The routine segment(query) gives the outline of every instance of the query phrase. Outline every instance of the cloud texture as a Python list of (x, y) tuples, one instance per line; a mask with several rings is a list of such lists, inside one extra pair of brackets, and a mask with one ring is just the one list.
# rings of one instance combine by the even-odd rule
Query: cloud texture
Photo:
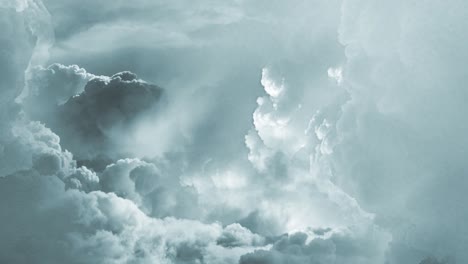
[(139, 0), (135, 2), (75, 1), (1, 0), (0, 13), (0, 141), (0, 263), (217, 263), (420, 264), (451, 264), (468, 262), (466, 190), (467, 186), (465, 156), (468, 147), (464, 79), (467, 74), (464, 66), (468, 53), (465, 48), (468, 11), (466, 1), (378, 1), (366, 0), (320, 1), (219, 1), (201, 0), (192, 3)]

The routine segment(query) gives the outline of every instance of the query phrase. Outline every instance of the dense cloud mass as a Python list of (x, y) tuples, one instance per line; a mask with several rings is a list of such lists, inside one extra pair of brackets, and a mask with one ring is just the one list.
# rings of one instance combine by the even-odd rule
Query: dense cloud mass
[(453, 264), (468, 263), (467, 184), (465, 155), (468, 149), (465, 83), (467, 53), (468, 4), (465, 0), (391, 1), (356, 0), (266, 1), (233, 0), (229, 1), (136, 1), (0, 0), (0, 253), (0, 263), (78, 263), (273, 264)]
[[(122, 142), (121, 138), (128, 137), (130, 142), (134, 132), (131, 129), (139, 119), (156, 111), (157, 105), (161, 100), (163, 90), (155, 85), (150, 84), (138, 79), (136, 75), (130, 72), (120, 72), (110, 77), (102, 76), (95, 76), (76, 66), (66, 66), (55, 64), (46, 69), (40, 68), (35, 70), (32, 75), (33, 77), (29, 84), (30, 93), (26, 99), (26, 113), (33, 119), (40, 120), (53, 129), (63, 139), (62, 144), (80, 158), (93, 158), (100, 155), (111, 155), (116, 151), (126, 152), (125, 145), (129, 142)], [(61, 86), (63, 82), (67, 87)]]

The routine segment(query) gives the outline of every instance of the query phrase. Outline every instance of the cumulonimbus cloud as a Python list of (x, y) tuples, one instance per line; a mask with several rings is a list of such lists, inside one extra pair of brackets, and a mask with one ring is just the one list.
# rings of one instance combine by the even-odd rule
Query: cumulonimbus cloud
[[(257, 4), (235, 1), (225, 5), (219, 3), (184, 13), (185, 6), (176, 1), (175, 17), (197, 17), (196, 26), (190, 27), (188, 22), (179, 30), (192, 49), (201, 43), (210, 43), (208, 51), (228, 42), (213, 58), (205, 58), (206, 50), (197, 50), (209, 66), (197, 65), (203, 77), (173, 82), (182, 86), (194, 80), (227, 90), (212, 95), (199, 90), (176, 103), (165, 97), (167, 90), (137, 78), (136, 74), (126, 71), (108, 76), (95, 75), (76, 65), (53, 64), (44, 68), (43, 63), (52, 40), (49, 14), (40, 1), (2, 1), (0, 24), (5, 31), (0, 40), (0, 59), (3, 67), (0, 76), (0, 258), (5, 263), (335, 263), (403, 263), (440, 264), (463, 263), (467, 261), (465, 188), (466, 116), (465, 66), (466, 1), (391, 1), (344, 0), (341, 6), (341, 26), (331, 23), (309, 35), (305, 10), (285, 8), (286, 4), (275, 1), (276, 12), (259, 12)], [(77, 25), (76, 30), (92, 29), (68, 38), (79, 44), (103, 28), (119, 28), (111, 14), (121, 12), (126, 26), (142, 9), (136, 8), (129, 12), (130, 4), (118, 4), (97, 10), (107, 17)], [(246, 69), (255, 71), (259, 97), (242, 89), (231, 89), (250, 82), (241, 80)], [(232, 45), (233, 37), (217, 31), (226, 26), (260, 46)], [(247, 54), (263, 54), (238, 64), (226, 62), (247, 50)], [(230, 106), (236, 109), (250, 108), (239, 102), (247, 97), (251, 99), (253, 113), (227, 111)], [(325, 14), (342, 3), (322, 5)], [(68, 7), (67, 2), (50, 1), (51, 6)], [(278, 25), (278, 30), (268, 33), (264, 25)], [(233, 17), (218, 17), (227, 10), (235, 10)], [(100, 2), (92, 2), (80, 11), (87, 12)], [(166, 29), (174, 26), (175, 22), (166, 17)], [(186, 48), (168, 41), (164, 47)], [(63, 32), (71, 23), (63, 23), (61, 37), (68, 39)], [(247, 119), (251, 129), (238, 124)], [(135, 32), (147, 32), (144, 23)], [(228, 97), (238, 93), (247, 94), (235, 99)], [(338, 33), (341, 46), (333, 42)]]

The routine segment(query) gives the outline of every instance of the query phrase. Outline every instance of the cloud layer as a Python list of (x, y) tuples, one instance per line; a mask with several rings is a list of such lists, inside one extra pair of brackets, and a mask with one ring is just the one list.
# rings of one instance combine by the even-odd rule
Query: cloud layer
[(468, 262), (465, 193), (467, 187), (465, 157), (468, 146), (464, 82), (467, 53), (465, 48), (468, 11), (466, 1), (377, 1), (363, 0), (325, 1), (195, 1), (191, 7), (182, 1), (165, 2), (141, 0), (134, 2), (72, 1), (0, 0), (0, 24), (3, 31), (0, 44), (0, 263), (268, 263), (451, 264)]

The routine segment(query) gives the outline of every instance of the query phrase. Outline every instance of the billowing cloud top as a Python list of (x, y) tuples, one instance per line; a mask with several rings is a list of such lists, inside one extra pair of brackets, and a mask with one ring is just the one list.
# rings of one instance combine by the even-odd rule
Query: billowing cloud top
[(466, 187), (468, 183), (465, 155), (468, 149), (467, 91), (464, 87), (467, 58), (468, 2), (463, 0), (393, 1), (352, 0), (194, 1), (124, 1), (0, 0), (0, 165), (0, 263), (69, 263), (282, 264), (286, 263), (349, 264), (445, 264), (468, 263)]

